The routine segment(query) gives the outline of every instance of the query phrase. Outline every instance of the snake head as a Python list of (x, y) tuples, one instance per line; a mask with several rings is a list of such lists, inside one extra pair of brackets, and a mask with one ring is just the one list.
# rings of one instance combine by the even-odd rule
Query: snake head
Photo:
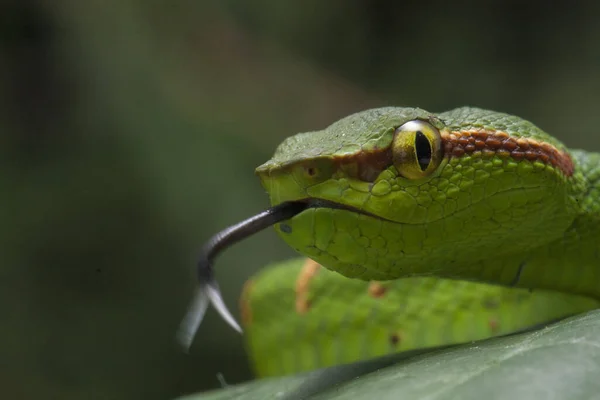
[(464, 107), (440, 115), (413, 108), (384, 108), (353, 114), (320, 131), (299, 134), (285, 140), (277, 149), (272, 159), (256, 169), (273, 206), (290, 201), (302, 201), (312, 205), (291, 219), (275, 225), (277, 232), (290, 246), (326, 267), (349, 277), (371, 280), (384, 280), (416, 275), (462, 276), (492, 253), (501, 258), (530, 249), (544, 242), (558, 238), (573, 221), (574, 213), (565, 212), (573, 201), (565, 181), (574, 175), (573, 164), (563, 145), (527, 121), (506, 114)]
[(214, 235), (204, 246), (198, 265), (198, 288), (178, 335), (181, 344), (188, 349), (209, 304), (213, 304), (222, 317), (237, 331), (241, 329), (223, 302), (212, 268), (214, 258), (228, 246), (272, 225), (290, 246), (323, 266), (347, 276), (367, 280), (386, 280), (415, 275), (436, 275), (443, 277), (509, 282), (520, 276), (523, 262), (502, 262), (513, 254), (522, 254), (539, 245), (559, 238), (574, 220), (577, 198), (571, 192), (576, 185), (564, 182), (578, 179), (572, 160), (562, 144), (527, 121), (505, 114), (470, 108), (462, 108), (438, 115), (416, 108), (382, 108), (358, 113), (343, 119), (320, 131), (299, 134), (287, 139), (279, 146), (271, 160), (256, 169), (273, 207)]

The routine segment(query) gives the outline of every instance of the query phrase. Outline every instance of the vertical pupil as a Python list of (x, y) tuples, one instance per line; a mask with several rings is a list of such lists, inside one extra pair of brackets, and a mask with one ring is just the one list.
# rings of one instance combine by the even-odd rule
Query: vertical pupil
[(421, 171), (425, 171), (429, 165), (431, 161), (432, 150), (430, 142), (427, 138), (421, 131), (417, 131), (415, 139), (415, 148), (417, 160)]

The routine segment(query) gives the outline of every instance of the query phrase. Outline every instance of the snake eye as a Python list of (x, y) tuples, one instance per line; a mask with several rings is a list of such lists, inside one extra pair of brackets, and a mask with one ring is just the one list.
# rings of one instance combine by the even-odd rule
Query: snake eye
[(433, 126), (426, 122), (418, 120), (414, 120), (406, 123), (396, 129), (393, 144), (393, 162), (399, 174), (409, 179), (417, 179), (425, 177), (432, 173), (440, 164), (442, 157), (441, 137), (439, 131)]

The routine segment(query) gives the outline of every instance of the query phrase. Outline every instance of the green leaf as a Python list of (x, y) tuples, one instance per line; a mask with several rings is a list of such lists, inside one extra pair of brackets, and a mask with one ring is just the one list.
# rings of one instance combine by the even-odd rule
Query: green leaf
[(462, 345), (448, 349), (433, 351), (391, 362), (390, 358), (324, 369), (307, 374), (289, 377), (259, 380), (214, 391), (184, 397), (179, 400), (264, 399), (371, 399), (381, 400), (390, 399), (485, 399), (566, 399), (570, 400), (600, 398), (600, 309), (591, 312), (567, 319), (536, 331)]

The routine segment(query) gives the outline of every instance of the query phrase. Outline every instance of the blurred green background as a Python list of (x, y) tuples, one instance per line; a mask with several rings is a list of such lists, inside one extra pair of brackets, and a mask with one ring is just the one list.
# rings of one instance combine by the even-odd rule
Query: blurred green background
[[(7, 0), (0, 7), (0, 180), (2, 184), (0, 270), (0, 392), (5, 399), (164, 399), (219, 386), (218, 372), (230, 383), (251, 379), (241, 339), (210, 311), (189, 356), (182, 353), (174, 344), (174, 334), (194, 288), (194, 262), (202, 242), (218, 230), (267, 207), (267, 197), (253, 173), (282, 139), (296, 132), (319, 129), (341, 117), (369, 107), (392, 105), (418, 106), (435, 112), (469, 104), (517, 114), (533, 121), (572, 147), (600, 150), (600, 2), (543, 1), (482, 2), (459, 8), (459, 2), (344, 1), (340, 0), (291, 2), (114, 0), (98, 2)], [(263, 265), (293, 254), (271, 231), (250, 238), (219, 258), (218, 275), (229, 305), (235, 308), (243, 281)]]

